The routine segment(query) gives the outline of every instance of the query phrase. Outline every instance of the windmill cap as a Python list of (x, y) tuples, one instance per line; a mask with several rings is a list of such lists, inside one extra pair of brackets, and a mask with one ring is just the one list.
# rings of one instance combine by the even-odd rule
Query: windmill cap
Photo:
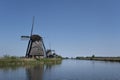
[(42, 40), (42, 37), (38, 35), (33, 35), (29, 38), (34, 42), (34, 41), (38, 41)]

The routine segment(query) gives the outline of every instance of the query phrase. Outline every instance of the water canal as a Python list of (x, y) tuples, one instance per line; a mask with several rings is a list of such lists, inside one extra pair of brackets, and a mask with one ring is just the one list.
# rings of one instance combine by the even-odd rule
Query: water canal
[(80, 60), (63, 60), (62, 63), (56, 64), (44, 64), (32, 66), (26, 66), (22, 67), (24, 66), (18, 67), (1, 67), (0, 70), (0, 80), (120, 80), (120, 63), (116, 62), (112, 62), (96, 61)]

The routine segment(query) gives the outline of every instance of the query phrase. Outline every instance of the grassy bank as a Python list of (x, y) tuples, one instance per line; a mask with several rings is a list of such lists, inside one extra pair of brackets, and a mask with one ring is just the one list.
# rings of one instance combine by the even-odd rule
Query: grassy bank
[(90, 60), (103, 61), (107, 61), (116, 62), (120, 62), (120, 57), (76, 57), (76, 59), (83, 60)]
[(14, 65), (18, 66), (21, 65), (19, 66), (24, 65), (22, 66), (26, 65), (30, 65), (41, 64), (52, 63), (56, 64), (57, 63), (61, 63), (62, 59), (60, 58), (45, 58), (41, 59), (27, 58), (22, 58), (11, 56), (13, 57), (8, 56), (10, 57), (6, 57), (0, 58), (0, 66), (10, 66)]

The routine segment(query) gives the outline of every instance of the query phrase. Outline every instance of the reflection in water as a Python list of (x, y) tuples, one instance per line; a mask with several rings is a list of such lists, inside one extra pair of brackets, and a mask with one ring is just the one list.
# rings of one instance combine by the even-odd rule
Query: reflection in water
[(24, 67), (17, 67), (19, 66), (15, 67), (17, 66), (11, 67), (13, 66), (10, 66), (6, 67), (2, 68), (4, 67), (0, 67), (0, 80), (26, 80), (25, 70)]
[(0, 80), (44, 80), (44, 75), (45, 75), (47, 71), (52, 70), (50, 69), (54, 68), (55, 65), (61, 64), (61, 60), (60, 62), (51, 63), (43, 64), (35, 65), (31, 65), (17, 66), (14, 65), (13, 67), (13, 65), (9, 66), (0, 66)]
[(60, 63), (58, 64), (56, 63), (52, 64), (54, 63), (36, 65), (22, 66), (17, 67), (13, 66), (9, 67), (0, 67), (0, 80), (120, 80), (120, 63), (107, 62), (101, 61), (95, 61), (79, 60), (63, 60), (61, 65)]
[(33, 67), (28, 67), (26, 68), (26, 72), (28, 80), (43, 80), (43, 79), (44, 65), (42, 63), (41, 65), (37, 65)]
[(23, 66), (12, 65), (8, 66), (1, 66), (0, 64), (0, 70), (6, 71), (10, 70), (14, 71)]
[(56, 63), (53, 63), (41, 64), (33, 66), (30, 66), (26, 67), (26, 70), (27, 80), (43, 80), (44, 73), (47, 71), (51, 70), (53, 66), (60, 64), (62, 63), (60, 62)]

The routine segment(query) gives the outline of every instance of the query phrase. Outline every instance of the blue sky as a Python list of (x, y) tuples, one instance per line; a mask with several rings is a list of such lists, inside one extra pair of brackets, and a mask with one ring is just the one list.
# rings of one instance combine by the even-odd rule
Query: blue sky
[(35, 16), (35, 25), (34, 32), (35, 34), (39, 34), (44, 37), (44, 41), (47, 49), (48, 47), (49, 49), (49, 44), (51, 44), (51, 48), (56, 50), (56, 51), (59, 55), (71, 57), (80, 56), (92, 56), (90, 55), (94, 54), (97, 56), (120, 56), (120, 4), (119, 6), (120, 2), (119, 0), (1, 0), (0, 3), (0, 52), (0, 56), (2, 56), (6, 54), (11, 55), (20, 56), (24, 56), (27, 48), (28, 40), (21, 40), (20, 37), (22, 35), (29, 35), (30, 33), (31, 26), (32, 22), (32, 16)]

